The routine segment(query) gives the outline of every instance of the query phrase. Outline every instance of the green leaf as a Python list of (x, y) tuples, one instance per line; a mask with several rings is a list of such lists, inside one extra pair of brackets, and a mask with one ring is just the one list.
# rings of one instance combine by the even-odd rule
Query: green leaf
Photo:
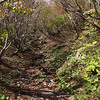
[(12, 11), (13, 12), (15, 12), (14, 8)]
[(94, 71), (95, 70), (95, 66), (93, 65), (89, 65), (86, 69), (86, 71), (92, 71), (90, 70)]
[(1, 40), (4, 41), (4, 37), (1, 37)]
[(97, 77), (94, 81), (94, 82), (98, 82), (99, 81)]
[(100, 75), (100, 72), (97, 68), (96, 71), (98, 74), (96, 75)]

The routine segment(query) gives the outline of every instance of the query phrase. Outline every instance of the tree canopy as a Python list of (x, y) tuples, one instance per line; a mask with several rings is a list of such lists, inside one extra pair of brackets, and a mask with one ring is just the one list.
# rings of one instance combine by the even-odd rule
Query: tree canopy
[[(63, 97), (65, 99), (70, 99), (71, 98), (77, 100), (99, 100), (100, 96), (100, 1), (98, 0), (39, 0), (0, 0), (0, 100), (27, 100), (25, 98), (28, 100), (34, 99), (37, 95), (39, 100), (42, 98), (43, 100), (47, 98), (54, 100), (56, 99), (59, 100)], [(46, 88), (42, 88), (43, 85)], [(24, 99), (23, 95), (25, 96)]]

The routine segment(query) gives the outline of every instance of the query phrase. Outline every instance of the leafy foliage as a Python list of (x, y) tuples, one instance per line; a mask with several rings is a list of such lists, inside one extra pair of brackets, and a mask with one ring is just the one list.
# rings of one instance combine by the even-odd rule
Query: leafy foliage
[(46, 57), (45, 61), (51, 65), (56, 66), (54, 67), (59, 67), (66, 61), (67, 57), (65, 57), (69, 54), (66, 52), (55, 48), (54, 50), (53, 48), (53, 52), (46, 54), (44, 54)]
[[(100, 14), (99, 5), (96, 4), (99, 3), (93, 0), (89, 1), (85, 0), (60, 0), (55, 3), (55, 0), (54, 0), (52, 4), (48, 6), (48, 5), (42, 9), (39, 2), (38, 1), (30, 0), (20, 0), (17, 2), (14, 1), (16, 0), (12, 0), (12, 2), (9, 1), (0, 3), (0, 60), (6, 51), (9, 47), (14, 49), (14, 53), (16, 53), (16, 48), (18, 53), (23, 51), (23, 52), (28, 50), (29, 47), (33, 53), (34, 51), (34, 46), (41, 47), (42, 42), (36, 40), (41, 38), (43, 33), (46, 37), (59, 42), (60, 44), (54, 47), (51, 47), (52, 51), (48, 53), (44, 53), (45, 58), (46, 57), (44, 62), (53, 66), (56, 71), (57, 76), (58, 80), (58, 86), (60, 90), (74, 95), (74, 99), (76, 100), (95, 99), (95, 97), (99, 98), (100, 92)], [(9, 76), (12, 78), (18, 76), (16, 73), (10, 72), (9, 71)], [(0, 94), (0, 99), (5, 99), (6, 97), (1, 91)], [(62, 43), (66, 43), (67, 42), (67, 49), (66, 51), (63, 47), (65, 46), (59, 46), (63, 44)], [(22, 81), (20, 81), (16, 83), (18, 87), (20, 87), (22, 83)], [(13, 82), (11, 79), (6, 82), (8, 85)], [(45, 3), (43, 0), (42, 5), (42, 7)], [(46, 70), (49, 72), (52, 70), (48, 69)], [(19, 60), (18, 62), (20, 63), (23, 61)], [(37, 33), (41, 33), (41, 37), (40, 38), (40, 34)], [(44, 66), (42, 70), (45, 70)], [(78, 89), (83, 88), (80, 90)]]
[[(57, 71), (57, 74), (59, 79), (58, 86), (62, 89), (60, 90), (66, 91), (72, 93), (72, 94), (77, 92), (77, 88), (80, 88), (80, 86), (84, 88), (85, 88), (85, 94), (81, 95), (83, 96), (84, 95), (86, 96), (82, 98), (90, 98), (88, 99), (92, 98), (87, 96), (93, 93), (96, 95), (100, 93), (99, 87), (100, 89), (99, 83), (100, 79), (99, 75), (100, 77), (100, 38), (98, 30), (89, 24), (87, 28), (87, 23), (85, 23), (84, 31), (82, 33), (79, 38), (74, 44), (70, 46), (71, 55), (67, 55), (67, 59), (63, 65), (64, 66), (60, 67)], [(97, 22), (99, 26), (99, 21), (96, 20), (93, 22), (97, 21)], [(81, 96), (79, 100), (82, 100)], [(79, 53), (78, 55), (77, 57), (77, 53)], [(73, 55), (72, 53), (73, 51)]]
[(0, 98), (1, 100), (5, 100), (6, 98), (6, 97), (0, 90)]

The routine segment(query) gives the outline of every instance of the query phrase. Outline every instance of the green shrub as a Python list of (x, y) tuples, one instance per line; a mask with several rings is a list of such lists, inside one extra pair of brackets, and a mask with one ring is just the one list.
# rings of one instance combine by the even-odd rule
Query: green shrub
[(67, 59), (67, 57), (68, 53), (64, 51), (63, 51), (60, 49), (54, 49), (53, 52), (44, 54), (46, 57), (45, 61), (50, 64), (56, 67), (60, 67), (62, 64), (63, 66), (63, 64)]
[(6, 96), (0, 91), (0, 100), (5, 100)]

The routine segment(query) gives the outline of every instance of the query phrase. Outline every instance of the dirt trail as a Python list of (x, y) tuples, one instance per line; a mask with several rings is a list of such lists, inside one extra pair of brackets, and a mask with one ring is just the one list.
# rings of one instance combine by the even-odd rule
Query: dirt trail
[[(50, 47), (58, 44), (57, 43), (57, 42), (52, 41), (49, 39), (47, 39), (45, 40), (44, 49), (39, 49), (35, 51), (35, 53), (34, 55), (31, 51), (27, 51), (23, 53), (18, 53), (18, 55), (17, 56), (9, 57), (4, 57), (0, 69), (0, 76), (2, 81), (0, 81), (0, 88), (3, 92), (5, 94), (8, 96), (9, 96), (9, 100), (11, 99), (14, 100), (68, 100), (69, 95), (66, 95), (60, 92), (58, 87), (57, 84), (57, 83), (56, 68), (47, 64), (44, 60), (45, 58), (43, 54), (45, 52), (51, 52)], [(52, 68), (52, 72), (48, 72), (49, 67), (50, 68)]]

